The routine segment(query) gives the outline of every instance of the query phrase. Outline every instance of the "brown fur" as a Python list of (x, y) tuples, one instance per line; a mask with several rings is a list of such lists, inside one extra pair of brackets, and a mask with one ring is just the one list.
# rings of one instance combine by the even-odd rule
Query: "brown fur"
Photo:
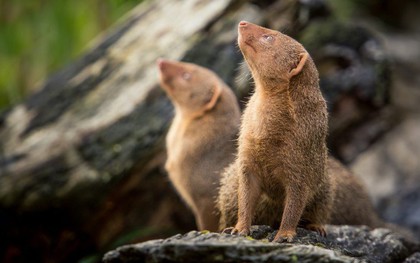
[[(333, 199), (333, 203), (328, 224), (341, 225), (366, 225), (373, 228), (382, 227), (390, 227), (377, 216), (376, 212), (364, 187), (358, 179), (345, 167), (337, 160), (330, 156), (327, 161), (327, 170), (331, 180), (331, 190)], [(234, 165), (230, 165), (226, 170), (221, 181), (221, 186), (218, 201), (218, 207), (221, 212), (220, 228), (223, 229), (236, 223), (237, 219), (237, 198), (231, 198), (237, 193), (238, 185), (238, 178)], [(274, 227), (278, 227), (280, 223), (281, 218), (278, 217), (278, 211), (283, 211), (283, 203), (274, 201), (264, 194), (256, 207), (257, 211), (253, 218), (253, 224), (265, 224)], [(301, 221), (301, 224), (306, 223)]]
[(245, 22), (240, 22), (238, 29), (239, 33), (238, 44), (251, 71), (256, 84), (255, 91), (248, 104), (243, 115), (239, 138), (238, 155), (235, 164), (239, 175), (238, 196), (238, 220), (232, 232), (244, 235), (248, 234), (257, 205), (263, 193), (272, 199), (283, 204), (283, 211), (278, 211), (278, 216), (281, 220), (280, 229), (274, 240), (279, 241), (284, 240), (291, 241), (296, 234), (296, 228), (300, 220), (306, 222), (305, 227), (325, 235), (324, 225), (329, 219), (332, 203), (331, 186), (326, 167), (327, 156), (326, 139), (328, 124), (326, 104), (319, 89), (318, 72), (311, 58), (301, 44), (289, 37), (278, 32)]
[(160, 71), (160, 83), (175, 106), (175, 116), (166, 138), (167, 152), (168, 157), (165, 166), (171, 181), (182, 198), (192, 210), (195, 216), (197, 225), (200, 230), (206, 229), (212, 231), (218, 231), (219, 217), (217, 212), (215, 200), (217, 196), (221, 173), (229, 163), (233, 161), (236, 148), (235, 141), (240, 120), (240, 112), (236, 98), (230, 88), (211, 71), (195, 64), (164, 60), (160, 59), (158, 63)]

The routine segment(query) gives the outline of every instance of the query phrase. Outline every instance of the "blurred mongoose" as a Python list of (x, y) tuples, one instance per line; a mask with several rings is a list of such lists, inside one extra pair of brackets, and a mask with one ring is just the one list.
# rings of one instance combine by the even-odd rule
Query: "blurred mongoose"
[(280, 32), (268, 29), (243, 21), (238, 24), (238, 45), (251, 71), (255, 84), (255, 92), (251, 97), (243, 114), (239, 138), (238, 155), (235, 161), (239, 175), (238, 196), (238, 220), (231, 233), (245, 235), (249, 234), (253, 216), (262, 193), (283, 204), (283, 211), (276, 211), (281, 219), (280, 228), (273, 241), (293, 241), (299, 221), (306, 222), (304, 227), (325, 236), (324, 225), (328, 220), (333, 202), (332, 193), (332, 186), (326, 169), (327, 157), (326, 139), (328, 127), (328, 119), (326, 103), (320, 91), (318, 73), (313, 61), (301, 44)]
[(160, 83), (174, 105), (175, 111), (175, 116), (166, 137), (167, 157), (165, 168), (169, 175), (170, 180), (180, 195), (194, 213), (197, 225), (200, 230), (206, 229), (212, 231), (218, 231), (219, 223), (219, 215), (216, 208), (216, 201), (221, 174), (225, 167), (234, 160), (234, 156), (236, 149), (236, 141), (240, 118), (240, 111), (236, 97), (229, 87), (212, 71), (194, 64), (159, 59), (157, 63), (160, 71)]

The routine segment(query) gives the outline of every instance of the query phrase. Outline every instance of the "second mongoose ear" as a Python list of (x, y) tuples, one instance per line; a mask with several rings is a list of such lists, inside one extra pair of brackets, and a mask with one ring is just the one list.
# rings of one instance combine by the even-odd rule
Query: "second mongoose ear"
[(299, 74), (302, 70), (309, 56), (307, 52), (304, 52), (299, 54), (300, 60), (297, 66), (290, 71), (289, 74), (289, 78), (293, 78), (292, 77)]
[(205, 105), (205, 107), (204, 111), (210, 110), (211, 109), (215, 106), (217, 101), (221, 94), (222, 88), (218, 85), (220, 84), (216, 84), (214, 87), (213, 95), (209, 102)]

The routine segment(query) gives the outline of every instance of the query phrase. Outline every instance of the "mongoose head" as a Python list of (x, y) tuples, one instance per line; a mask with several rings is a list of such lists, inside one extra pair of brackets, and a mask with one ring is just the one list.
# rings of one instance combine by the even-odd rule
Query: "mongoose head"
[(157, 62), (159, 69), (160, 85), (166, 92), (176, 108), (185, 114), (191, 115), (201, 115), (208, 110), (212, 109), (215, 105), (221, 93), (221, 82), (214, 72), (194, 64), (163, 59), (158, 59)]
[(238, 24), (238, 44), (240, 48), (256, 82), (261, 82), (265, 84), (264, 86), (277, 86), (283, 83), (289, 83), (294, 76), (301, 78), (308, 78), (306, 82), (318, 81), (318, 74), (315, 66), (304, 47), (294, 39), (277, 31), (262, 27), (248, 22), (243, 21)]

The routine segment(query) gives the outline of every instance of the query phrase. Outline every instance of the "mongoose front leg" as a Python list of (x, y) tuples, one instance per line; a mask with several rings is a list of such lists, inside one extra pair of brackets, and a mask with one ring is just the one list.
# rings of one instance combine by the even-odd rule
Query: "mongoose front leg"
[(275, 237), (273, 241), (276, 242), (281, 242), (285, 240), (288, 242), (292, 242), (296, 234), (296, 229), (300, 219), (303, 213), (306, 203), (306, 191), (302, 191), (301, 188), (299, 192), (294, 189), (286, 189), (286, 194), (285, 207), (283, 212), (282, 219), (279, 230)]
[(244, 236), (249, 235), (253, 215), (261, 193), (261, 189), (258, 182), (256, 177), (246, 172), (242, 172), (240, 175), (238, 191), (238, 221), (231, 233), (231, 234), (235, 234), (244, 235)]

